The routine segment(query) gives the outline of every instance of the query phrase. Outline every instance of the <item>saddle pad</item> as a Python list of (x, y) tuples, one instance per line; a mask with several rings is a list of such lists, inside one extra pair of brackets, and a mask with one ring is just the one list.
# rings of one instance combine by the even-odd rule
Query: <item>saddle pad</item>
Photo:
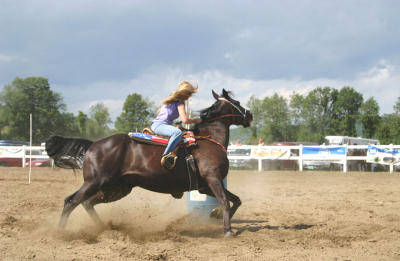
[(142, 142), (150, 144), (157, 145), (166, 146), (168, 143), (168, 139), (166, 139), (151, 135), (143, 133), (133, 132), (129, 132), (128, 135), (133, 139)]
[[(132, 139), (149, 144), (164, 146), (168, 145), (169, 138), (165, 138), (157, 136), (144, 133), (134, 132), (129, 132), (128, 134)], [(193, 132), (189, 131), (187, 131), (182, 134), (182, 143), (186, 146), (191, 146), (196, 144), (196, 141)]]

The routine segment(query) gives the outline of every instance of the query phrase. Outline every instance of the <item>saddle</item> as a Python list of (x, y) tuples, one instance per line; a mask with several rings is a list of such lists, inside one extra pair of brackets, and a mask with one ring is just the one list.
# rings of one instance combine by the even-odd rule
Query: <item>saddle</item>
[[(132, 139), (143, 143), (162, 146), (167, 146), (170, 137), (157, 135), (149, 128), (144, 128), (142, 132), (129, 132), (128, 134)], [(191, 131), (183, 131), (182, 134), (182, 141), (180, 145), (182, 144), (186, 146), (187, 147), (189, 147), (197, 145), (195, 137), (193, 132)]]
[[(142, 143), (155, 145), (162, 146), (167, 146), (170, 137), (157, 135), (149, 128), (144, 128), (142, 132), (129, 132), (128, 135), (134, 140)], [(188, 190), (190, 191), (198, 188), (200, 183), (196, 165), (195, 161), (193, 156), (188, 152), (190, 150), (185, 149), (186, 156), (184, 156), (187, 169), (188, 173), (189, 184)], [(182, 131), (182, 140), (178, 147), (183, 146), (186, 148), (193, 148), (197, 145), (195, 137), (193, 131)], [(172, 193), (173, 198), (181, 198), (183, 195), (182, 191), (177, 193)]]

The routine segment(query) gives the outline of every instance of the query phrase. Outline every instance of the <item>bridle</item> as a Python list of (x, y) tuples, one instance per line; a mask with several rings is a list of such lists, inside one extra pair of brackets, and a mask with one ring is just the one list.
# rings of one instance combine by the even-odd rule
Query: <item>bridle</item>
[[(231, 114), (224, 114), (213, 118), (207, 121), (209, 121), (210, 122), (218, 119), (230, 117), (242, 117), (245, 121), (246, 117), (247, 109), (243, 108), (244, 110), (243, 112), (238, 106), (234, 104), (230, 101), (225, 98), (221, 97), (219, 97), (218, 100), (226, 102), (231, 105), (232, 112)], [(240, 115), (232, 113), (235, 111), (233, 110), (236, 109), (239, 113)]]
[[(244, 111), (230, 101), (225, 98), (221, 97), (219, 97), (218, 100), (226, 102), (231, 106), (231, 113), (229, 114), (225, 114), (212, 118), (206, 121), (210, 122), (214, 121), (218, 119), (230, 117), (240, 117), (246, 120), (246, 117), (247, 109), (243, 108), (245, 110)], [(209, 136), (195, 136), (196, 139), (204, 139), (209, 141), (217, 145), (226, 153), (227, 153), (227, 151), (223, 144), (213, 139)], [(234, 109), (236, 109), (239, 113), (241, 115), (235, 114), (234, 113)]]

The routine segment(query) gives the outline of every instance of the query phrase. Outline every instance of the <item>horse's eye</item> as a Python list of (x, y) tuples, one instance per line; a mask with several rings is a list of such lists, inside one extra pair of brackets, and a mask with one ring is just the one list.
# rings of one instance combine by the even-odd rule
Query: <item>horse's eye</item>
[(201, 112), (200, 114), (200, 118), (203, 120), (207, 118), (208, 114), (208, 112)]

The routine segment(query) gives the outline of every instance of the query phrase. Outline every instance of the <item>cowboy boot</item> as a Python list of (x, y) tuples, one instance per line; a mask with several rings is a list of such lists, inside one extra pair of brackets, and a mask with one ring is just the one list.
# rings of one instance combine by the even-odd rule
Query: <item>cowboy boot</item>
[(174, 168), (176, 163), (177, 157), (175, 153), (173, 152), (171, 152), (165, 155), (161, 158), (161, 165), (166, 168), (170, 170)]

